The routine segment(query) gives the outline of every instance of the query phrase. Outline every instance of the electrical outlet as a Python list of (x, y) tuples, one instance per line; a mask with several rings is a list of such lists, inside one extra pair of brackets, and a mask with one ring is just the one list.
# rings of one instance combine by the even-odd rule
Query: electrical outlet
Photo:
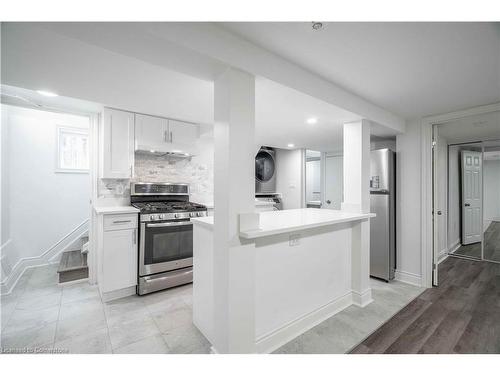
[(298, 246), (300, 243), (300, 235), (298, 234), (294, 234), (296, 235), (290, 235), (289, 238), (289, 246)]

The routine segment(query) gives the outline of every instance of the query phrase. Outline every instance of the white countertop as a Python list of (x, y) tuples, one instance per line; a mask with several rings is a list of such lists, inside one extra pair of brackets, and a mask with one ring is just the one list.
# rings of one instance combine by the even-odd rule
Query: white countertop
[(97, 214), (120, 214), (133, 213), (137, 213), (140, 211), (139, 210), (131, 206), (104, 206), (106, 207), (100, 206), (102, 207), (94, 207), (94, 211), (95, 210)]
[(364, 214), (348, 212), (336, 210), (308, 208), (264, 212), (260, 213), (260, 220), (259, 229), (253, 230), (240, 231), (240, 236), (244, 238), (250, 239), (307, 229), (324, 226), (361, 220), (373, 217), (375, 217), (375, 214), (369, 213)]
[(207, 228), (213, 229), (214, 221), (214, 217), (212, 216), (208, 216), (204, 217), (194, 218), (189, 219), (195, 224), (198, 224), (202, 226), (209, 227)]

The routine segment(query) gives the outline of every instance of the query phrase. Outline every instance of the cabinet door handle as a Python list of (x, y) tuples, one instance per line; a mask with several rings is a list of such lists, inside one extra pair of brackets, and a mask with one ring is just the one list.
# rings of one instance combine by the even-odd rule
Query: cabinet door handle
[(163, 141), (166, 142), (167, 142), (167, 131), (164, 131), (163, 134)]
[(137, 229), (134, 229), (133, 234), (133, 243), (136, 244), (137, 244)]
[(173, 143), (173, 134), (171, 130), (170, 133), (170, 143)]
[(132, 221), (130, 220), (117, 220), (112, 222), (114, 223), (112, 224), (130, 223)]
[(133, 176), (133, 167), (131, 164), (130, 169), (130, 178), (134, 177)]

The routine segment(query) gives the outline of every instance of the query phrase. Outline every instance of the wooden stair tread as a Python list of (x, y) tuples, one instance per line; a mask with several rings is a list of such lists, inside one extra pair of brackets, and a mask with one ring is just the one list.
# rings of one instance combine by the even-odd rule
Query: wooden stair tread
[(64, 252), (62, 255), (58, 270), (57, 272), (60, 273), (77, 270), (86, 269), (88, 268), (87, 261), (87, 254), (82, 254), (80, 250), (75, 250), (73, 251)]

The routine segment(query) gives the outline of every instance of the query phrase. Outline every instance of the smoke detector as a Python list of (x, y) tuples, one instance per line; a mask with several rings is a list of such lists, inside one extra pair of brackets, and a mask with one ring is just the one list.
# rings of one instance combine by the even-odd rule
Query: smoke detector
[(323, 24), (322, 22), (317, 22), (313, 21), (312, 24), (312, 29), (316, 31), (318, 31), (322, 30), (324, 25)]

